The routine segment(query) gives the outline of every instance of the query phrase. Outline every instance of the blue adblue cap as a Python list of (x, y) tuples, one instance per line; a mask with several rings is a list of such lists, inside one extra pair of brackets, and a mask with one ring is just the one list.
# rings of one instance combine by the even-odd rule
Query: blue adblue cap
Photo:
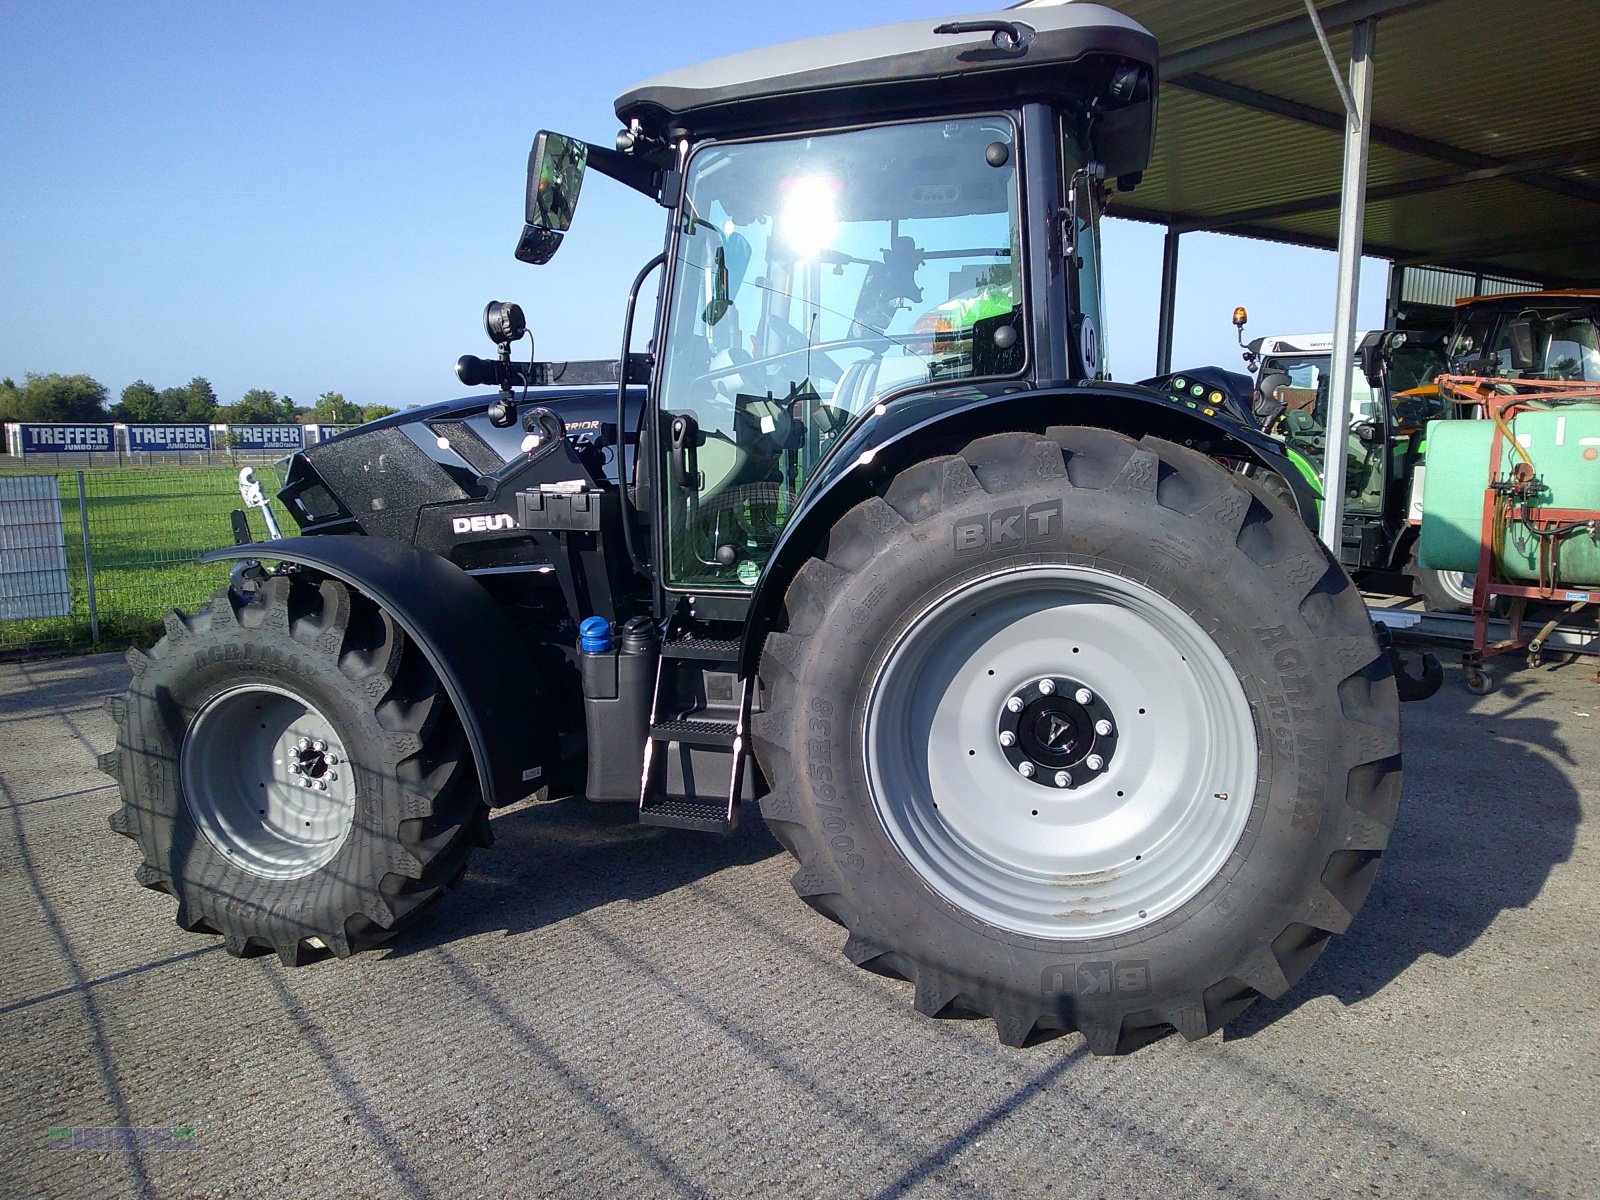
[(610, 621), (603, 617), (596, 615), (585, 619), (579, 624), (581, 650), (590, 653), (603, 653), (612, 650), (612, 627)]

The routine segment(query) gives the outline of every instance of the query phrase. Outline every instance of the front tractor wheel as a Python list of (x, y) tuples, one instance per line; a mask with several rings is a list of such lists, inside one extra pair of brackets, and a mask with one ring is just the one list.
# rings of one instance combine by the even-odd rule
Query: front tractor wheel
[(1095, 1053), (1126, 1052), (1173, 1028), (1194, 1039), (1216, 1030), (1260, 995), (1282, 996), (1362, 905), (1395, 817), (1400, 785), (1397, 690), (1357, 592), (1283, 501), (1181, 446), (1090, 429), (1058, 428), (1046, 435), (1000, 434), (904, 470), (882, 494), (846, 513), (789, 588), (786, 631), (770, 635), (760, 669), (771, 699), (753, 727), (759, 755), (778, 787), (762, 804), (769, 825), (802, 862), (794, 884), (806, 901), (850, 930), (845, 953), (860, 965), (914, 981), (917, 1009), (931, 1016), (990, 1015), (1007, 1045), (1080, 1029)]
[(286, 964), (299, 965), (325, 950), (341, 957), (377, 944), (415, 919), (463, 871), (470, 848), (487, 842), (488, 828), (476, 773), (459, 721), (428, 662), (385, 612), (338, 582), (286, 575), (269, 578), (257, 592), (220, 589), (207, 608), (194, 616), (169, 615), (166, 636), (148, 653), (130, 652), (134, 674), (128, 694), (112, 703), (119, 743), (100, 764), (120, 785), (123, 805), (111, 818), (112, 829), (137, 840), (144, 857), (137, 879), (178, 899), (177, 922), (186, 929), (221, 934), (229, 951), (240, 956), (275, 951)]

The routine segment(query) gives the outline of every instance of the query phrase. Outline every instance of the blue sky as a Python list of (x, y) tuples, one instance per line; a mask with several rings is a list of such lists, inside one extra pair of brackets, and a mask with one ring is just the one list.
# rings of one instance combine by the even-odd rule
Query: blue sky
[[(538, 4), (41, 4), (15, 0), (0, 8), (0, 42), (7, 50), (0, 120), (0, 375), (89, 372), (116, 393), (137, 377), (164, 388), (204, 374), (226, 404), (256, 386), (309, 403), (327, 389), (360, 403), (414, 404), (463, 393), (451, 370), (458, 354), (490, 352), (478, 316), (489, 298), (521, 302), (543, 358), (614, 356), (628, 281), (661, 244), (662, 211), (599, 175), (591, 180), (562, 253), (543, 269), (515, 262), (526, 157), (534, 132), (543, 126), (609, 145), (615, 95), (654, 73), (741, 49), (873, 23), (947, 15), (959, 6), (880, 0), (869, 12), (840, 0), (787, 4)], [(1228, 237), (1192, 234), (1184, 238), (1174, 365), (1238, 364), (1229, 317), (1236, 303), (1250, 307), (1252, 334), (1325, 330), (1332, 326), (1334, 255)], [(1106, 239), (1109, 344), (1114, 375), (1133, 380), (1153, 370), (1161, 230), (1112, 221)], [(1384, 265), (1368, 259), (1360, 295), (1363, 328), (1382, 320)]]

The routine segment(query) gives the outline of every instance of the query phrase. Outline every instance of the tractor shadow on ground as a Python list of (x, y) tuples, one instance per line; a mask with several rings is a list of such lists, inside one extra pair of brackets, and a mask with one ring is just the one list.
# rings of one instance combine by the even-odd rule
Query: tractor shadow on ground
[[(1572, 768), (1594, 771), (1593, 748), (1580, 750), (1589, 761), (1577, 761), (1554, 716), (1534, 715), (1541, 708), (1565, 716), (1567, 680), (1592, 676), (1593, 659), (1523, 671), (1497, 667), (1500, 689), (1485, 699), (1467, 693), (1459, 668), (1448, 668), (1444, 687), (1433, 699), (1403, 706), (1404, 791), (1398, 823), (1365, 906), (1346, 935), (1332, 938), (1325, 952), (1299, 984), (1280, 1000), (1261, 999), (1227, 1029), (1226, 1038), (1248, 1037), (1322, 995), (1352, 1006), (1379, 991), (1424, 956), (1452, 958), (1479, 941), (1503, 911), (1530, 906), (1539, 897), (1554, 866), (1570, 859), (1582, 813), (1579, 791), (1571, 779)], [(1600, 704), (1600, 687), (1583, 705)], [(1551, 688), (1549, 672), (1563, 680)]]
[(575, 795), (561, 800), (520, 803), (495, 814), (491, 822), (496, 844), (473, 855), (468, 872), (455, 891), (424, 920), (387, 943), (381, 953), (396, 958), (486, 932), (518, 933), (531, 931), (619, 900), (640, 901), (669, 893), (725, 868), (752, 864), (785, 853), (763, 824), (756, 803), (743, 804), (739, 829), (727, 837), (639, 825), (636, 806), (629, 803), (594, 803)]

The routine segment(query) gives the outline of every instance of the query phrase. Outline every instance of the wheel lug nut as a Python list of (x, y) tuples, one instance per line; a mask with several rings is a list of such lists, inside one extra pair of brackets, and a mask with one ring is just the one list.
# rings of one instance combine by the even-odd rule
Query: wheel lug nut
[(1036, 771), (1035, 765), (1030, 761), (1023, 761), (1017, 768), (1020, 774), (1027, 778), (1031, 778), (1035, 775)]
[(1038, 682), (1038, 689), (1041, 694), (1048, 695), (1055, 691), (1055, 684), (1053, 680), (1046, 678)]
[(302, 775), (296, 779), (299, 786), (309, 788), (312, 786), (312, 782), (309, 778)]
[(1113, 731), (1113, 724), (1108, 720), (1102, 719), (1097, 721), (1094, 728), (1097, 735), (1102, 736), (1110, 736)]
[(291, 762), (288, 767), (290, 774), (298, 776), (303, 774), (303, 769), (299, 763), (295, 762)]
[(327, 791), (327, 784), (322, 778), (314, 781), (313, 785), (316, 790), (321, 791)]
[(322, 752), (326, 750), (327, 746), (326, 742), (320, 739), (315, 739), (312, 743), (312, 749), (318, 752)]
[(337, 781), (338, 777), (339, 777), (337, 771), (329, 770), (326, 774), (325, 779), (330, 782)]
[(338, 755), (330, 752), (326, 756), (326, 760), (329, 765), (336, 765), (342, 761)]
[(307, 737), (301, 736), (296, 743), (296, 749), (305, 750), (311, 748), (311, 740)]
[(1087, 705), (1093, 702), (1094, 698), (1093, 692), (1086, 688), (1079, 688), (1076, 692), (1074, 697), (1077, 703), (1081, 705)]
[(1085, 760), (1085, 765), (1092, 771), (1098, 771), (1102, 769), (1104, 765), (1104, 760), (1100, 755), (1094, 754), (1090, 754)]
[(1055, 786), (1063, 788), (1070, 787), (1072, 783), (1071, 773), (1065, 770), (1056, 771), (1054, 778)]
[(1002, 731), (999, 735), (999, 742), (1004, 747), (1009, 747), (1015, 744), (1016, 740), (1015, 734), (1008, 730)]
[(1018, 713), (1022, 711), (1024, 704), (1020, 697), (1014, 696), (1006, 701), (1006, 706), (1009, 711), (1013, 713)]

